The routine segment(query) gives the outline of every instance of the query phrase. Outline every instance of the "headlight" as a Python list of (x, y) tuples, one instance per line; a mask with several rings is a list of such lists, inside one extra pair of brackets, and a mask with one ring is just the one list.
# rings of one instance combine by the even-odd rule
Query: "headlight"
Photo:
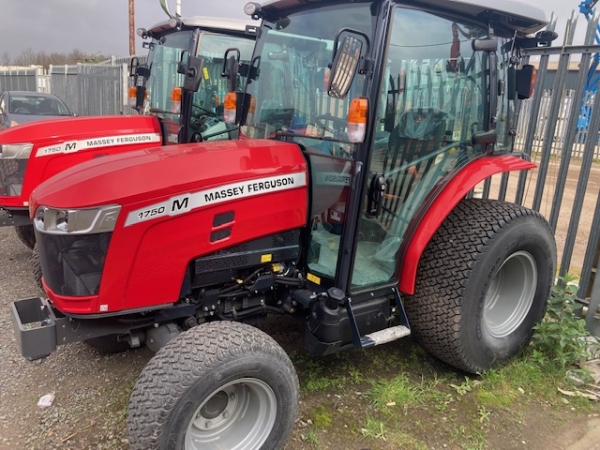
[(20, 144), (4, 144), (0, 145), (0, 158), (5, 159), (28, 159), (30, 155), (33, 148), (33, 143), (22, 143)]
[(39, 231), (51, 234), (88, 234), (109, 232), (113, 231), (121, 208), (121, 205), (109, 205), (101, 207), (86, 209), (58, 209), (41, 206), (37, 209), (34, 219), (34, 225)]

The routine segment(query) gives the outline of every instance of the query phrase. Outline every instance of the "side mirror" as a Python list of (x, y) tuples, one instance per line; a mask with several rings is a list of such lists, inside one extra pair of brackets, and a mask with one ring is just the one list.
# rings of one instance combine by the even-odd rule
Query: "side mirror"
[[(228, 84), (228, 91), (233, 93), (236, 89), (237, 85), (237, 79), (239, 68), (239, 63), (241, 55), (240, 50), (236, 48), (230, 48), (226, 50), (224, 55), (222, 72), (221, 76), (227, 78)], [(231, 53), (235, 53), (231, 55)]]
[(348, 35), (344, 38), (334, 56), (327, 90), (330, 97), (341, 99), (346, 97), (356, 73), (362, 49), (362, 42), (354, 36)]
[(527, 99), (532, 97), (537, 73), (537, 71), (535, 67), (531, 65), (524, 65), (521, 69), (516, 71), (516, 88), (518, 99)]
[(139, 66), (139, 60), (136, 56), (132, 57), (130, 64), (130, 74), (129, 72), (130, 77), (136, 77), (137, 73), (137, 70)]
[(181, 52), (181, 54), (180, 59), (177, 68), (177, 72), (180, 74), (186, 74), (189, 62), (190, 55), (188, 51), (185, 50)]
[(183, 88), (185, 91), (194, 92), (198, 91), (202, 78), (203, 64), (204, 62), (202, 58), (194, 56), (190, 56), (188, 59), (187, 69), (185, 73)]

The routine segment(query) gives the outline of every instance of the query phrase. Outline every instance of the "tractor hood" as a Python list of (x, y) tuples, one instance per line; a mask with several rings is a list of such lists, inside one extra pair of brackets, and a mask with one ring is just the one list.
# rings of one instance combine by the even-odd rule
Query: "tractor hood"
[(71, 153), (104, 147), (112, 145), (125, 144), (130, 141), (122, 139), (131, 136), (138, 136), (136, 142), (161, 143), (160, 126), (157, 118), (148, 116), (94, 116), (92, 117), (72, 117), (60, 119), (46, 120), (23, 124), (0, 131), (0, 145), (29, 143), (33, 144), (32, 157), (41, 157), (64, 153)]
[(160, 122), (156, 117), (146, 116), (103, 116), (101, 117), (76, 117), (36, 122), (15, 126), (0, 132), (0, 207), (9, 209), (20, 208), (28, 208), (31, 192), (44, 181), (61, 172), (80, 163), (118, 153), (122, 153), (160, 145), (164, 141)]
[(148, 205), (176, 195), (196, 192), (256, 178), (266, 178), (293, 173), (305, 173), (307, 168), (305, 159), (298, 145), (269, 140), (240, 140), (176, 145), (152, 148), (124, 153), (86, 162), (61, 172), (40, 185), (32, 194), (30, 209), (32, 213), (41, 205), (56, 208), (82, 208), (113, 204), (119, 204), (129, 209), (137, 205)]

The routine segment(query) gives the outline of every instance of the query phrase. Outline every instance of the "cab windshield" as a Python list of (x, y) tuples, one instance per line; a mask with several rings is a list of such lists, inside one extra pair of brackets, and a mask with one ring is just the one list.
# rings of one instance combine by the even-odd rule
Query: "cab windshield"
[[(195, 50), (195, 39), (193, 31), (182, 31), (154, 39), (152, 43), (154, 47), (149, 56), (150, 75), (147, 84), (149, 94), (148, 101), (149, 113), (177, 121), (180, 115), (171, 112), (171, 95), (173, 88), (183, 86), (184, 76), (177, 71), (183, 50), (193, 54)], [(204, 116), (222, 116), (222, 104), (227, 88), (226, 79), (221, 77), (223, 59), (226, 49), (233, 47), (240, 49), (242, 61), (249, 61), (253, 50), (253, 39), (208, 33), (201, 33), (199, 41), (199, 49), (198, 56), (202, 57), (204, 62), (203, 79), (199, 89), (194, 95), (192, 116), (198, 119)], [(239, 80), (239, 85), (243, 85), (243, 80)]]
[(183, 75), (177, 72), (179, 62), (183, 51), (187, 51), (192, 52), (195, 39), (193, 31), (183, 31), (153, 39), (149, 55), (148, 66), (150, 69), (150, 75), (147, 82), (148, 100), (147, 104), (148, 112), (160, 116), (167, 116), (172, 119), (179, 116), (171, 113), (171, 93), (173, 88), (183, 84)]
[(353, 3), (319, 8), (315, 10), (301, 11), (275, 21), (264, 20), (263, 25), (253, 61), (253, 78), (248, 82), (247, 93), (251, 95), (251, 103), (249, 113), (241, 130), (244, 135), (254, 138), (265, 138), (272, 137), (281, 132), (306, 145), (332, 154), (343, 151), (351, 156), (353, 145), (347, 142), (346, 130), (348, 106), (351, 99), (364, 94), (364, 77), (355, 77), (348, 96), (343, 101), (329, 97), (326, 90), (329, 77), (328, 65), (332, 60), (334, 39), (341, 28), (352, 28), (361, 30), (370, 36), (372, 32), (372, 20), (369, 3)]

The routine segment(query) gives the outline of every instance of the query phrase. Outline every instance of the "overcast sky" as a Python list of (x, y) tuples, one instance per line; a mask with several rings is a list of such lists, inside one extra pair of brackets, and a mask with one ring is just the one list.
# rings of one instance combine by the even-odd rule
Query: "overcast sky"
[[(6, 52), (12, 57), (18, 56), (23, 50), (30, 48), (37, 51), (68, 53), (76, 48), (86, 53), (124, 56), (128, 55), (128, 0), (0, 0), (0, 56)], [(182, 0), (182, 16), (201, 15), (244, 19), (243, 7), (248, 0)], [(526, 3), (538, 5), (549, 13), (554, 11), (560, 19), (558, 27), (561, 44), (566, 21), (570, 16), (572, 10), (577, 8), (581, 0), (520, 0)], [(148, 27), (167, 18), (159, 5), (159, 0), (135, 0), (135, 27)], [(585, 18), (580, 16), (578, 26), (577, 43), (582, 43), (585, 32)], [(169, 0), (170, 9), (175, 10), (175, 0)], [(140, 39), (136, 37), (137, 48), (140, 48)]]

